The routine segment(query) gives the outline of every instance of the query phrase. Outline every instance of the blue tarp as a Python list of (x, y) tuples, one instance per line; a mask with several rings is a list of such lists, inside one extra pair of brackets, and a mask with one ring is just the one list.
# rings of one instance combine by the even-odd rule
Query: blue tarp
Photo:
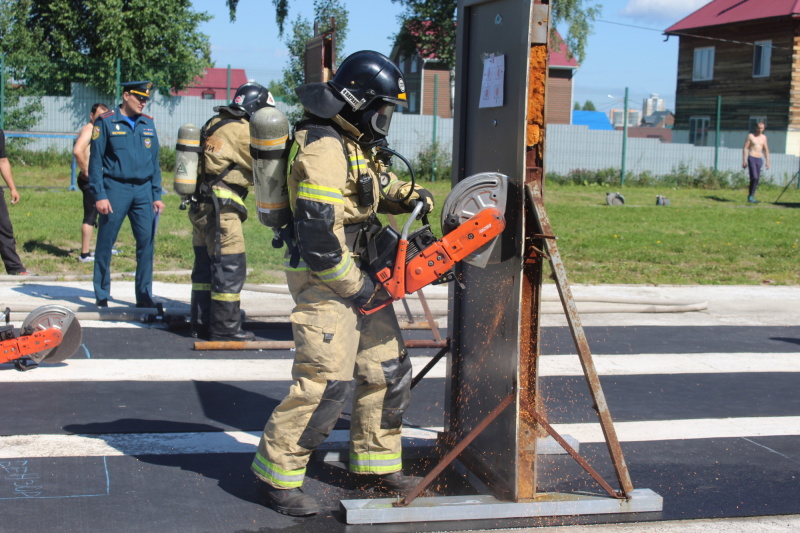
[(586, 111), (572, 110), (572, 124), (587, 126), (591, 130), (614, 130), (614, 129), (609, 119), (605, 113), (598, 111)]

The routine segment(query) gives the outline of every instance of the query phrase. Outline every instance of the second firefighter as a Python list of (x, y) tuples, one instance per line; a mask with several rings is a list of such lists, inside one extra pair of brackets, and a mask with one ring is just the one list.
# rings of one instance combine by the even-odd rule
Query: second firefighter
[(243, 331), (240, 307), (240, 294), (246, 279), (246, 255), (242, 225), (248, 214), (244, 201), (253, 182), (250, 142), (249, 119), (258, 110), (268, 105), (275, 106), (274, 100), (266, 88), (256, 83), (247, 83), (238, 88), (231, 105), (214, 108), (217, 113), (201, 129), (201, 153), (196, 191), (189, 215), (193, 228), (192, 238), (195, 258), (192, 274), (191, 315), (192, 336), (217, 341), (245, 341), (254, 339), (253, 332)]

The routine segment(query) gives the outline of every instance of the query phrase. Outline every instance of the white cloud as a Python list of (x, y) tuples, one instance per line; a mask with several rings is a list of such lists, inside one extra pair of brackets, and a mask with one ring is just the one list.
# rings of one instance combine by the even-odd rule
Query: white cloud
[(626, 6), (619, 12), (620, 16), (633, 19), (661, 23), (671, 24), (678, 21), (703, 6), (710, 2), (708, 0), (628, 0)]

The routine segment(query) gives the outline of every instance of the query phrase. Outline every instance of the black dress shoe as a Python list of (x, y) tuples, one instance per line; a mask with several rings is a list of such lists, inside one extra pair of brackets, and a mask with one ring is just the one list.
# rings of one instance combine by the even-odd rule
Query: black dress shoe
[(154, 300), (150, 299), (149, 300), (137, 301), (136, 306), (138, 308), (156, 308), (157, 304)]
[(108, 300), (106, 299), (97, 299), (96, 302), (96, 306), (99, 307), (108, 307)]
[(210, 334), (210, 341), (225, 342), (232, 342), (253, 341), (255, 338), (255, 334), (249, 331), (241, 330), (239, 332), (232, 334)]

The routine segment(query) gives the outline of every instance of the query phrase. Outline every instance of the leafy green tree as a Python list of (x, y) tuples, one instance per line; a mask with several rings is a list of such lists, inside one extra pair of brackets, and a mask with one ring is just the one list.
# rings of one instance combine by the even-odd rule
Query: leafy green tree
[[(279, 36), (282, 37), (283, 35), (285, 21), (288, 16), (288, 6), (289, 0), (271, 0), (276, 10), (276, 23), (278, 24), (279, 32)], [(231, 22), (235, 21), (236, 15), (236, 8), (237, 10), (239, 0), (226, 0), (226, 4), (229, 9), (230, 18)]]
[[(35, 50), (37, 37), (35, 33), (29, 36), (29, 42), (23, 47), (14, 47), (10, 46), (11, 41), (9, 37), (12, 30), (11, 22), (15, 16), (24, 12), (24, 2), (15, 2), (7, 0), (1, 0), (0, 5), (0, 55), (4, 56), (5, 72), (5, 80), (2, 124), (4, 129), (9, 130), (27, 131), (34, 127), (43, 115), (43, 105), (40, 98), (30, 96), (31, 92), (25, 84), (18, 83), (19, 77), (19, 70), (13, 67), (15, 63), (23, 61), (25, 56)], [(31, 139), (11, 138), (6, 140), (10, 148), (20, 147)]]
[(122, 60), (122, 79), (149, 79), (165, 93), (171, 88), (183, 89), (211, 65), (209, 37), (199, 31), (200, 24), (211, 19), (210, 15), (192, 11), (190, 0), (0, 0), (5, 5), (11, 5), (7, 34), (3, 36), (3, 48), (17, 51), (8, 57), (18, 79), (40, 94), (69, 94), (71, 82), (82, 82), (94, 87), (104, 94), (114, 94), (116, 87), (116, 59)]
[(582, 109), (580, 103), (576, 101), (574, 104), (573, 109), (574, 110), (580, 110)]
[[(314, 35), (313, 24), (299, 14), (292, 26), (292, 34), (286, 38), (285, 43), (289, 50), (289, 57), (287, 66), (283, 69), (283, 77), (279, 84), (279, 89), (275, 92), (282, 96), (283, 101), (289, 104), (300, 104), (293, 89), (305, 83), (304, 74), (304, 64), (306, 44)], [(314, 0), (314, 15), (320, 34), (330, 30), (330, 18), (334, 19), (336, 30), (336, 56), (340, 58), (347, 34), (348, 18), (348, 12), (339, 0)], [(303, 112), (299, 111), (289, 116), (290, 122), (296, 122), (301, 116)]]
[[(407, 52), (416, 48), (431, 52), (442, 61), (449, 65), (451, 69), (455, 67), (455, 55), (457, 0), (391, 0), (404, 6), (406, 11), (401, 15), (401, 29), (398, 35), (398, 44), (401, 51)], [(568, 29), (565, 41), (572, 55), (580, 62), (585, 57), (587, 37), (591, 32), (592, 23), (600, 13), (600, 6), (595, 4), (593, 0), (555, 0), (551, 5), (551, 17), (553, 28), (562, 23), (567, 25)], [(409, 42), (412, 33), (415, 40)], [(428, 31), (436, 27), (439, 31)]]
[(596, 107), (592, 101), (587, 99), (583, 105), (582, 110), (587, 111), (596, 111)]

